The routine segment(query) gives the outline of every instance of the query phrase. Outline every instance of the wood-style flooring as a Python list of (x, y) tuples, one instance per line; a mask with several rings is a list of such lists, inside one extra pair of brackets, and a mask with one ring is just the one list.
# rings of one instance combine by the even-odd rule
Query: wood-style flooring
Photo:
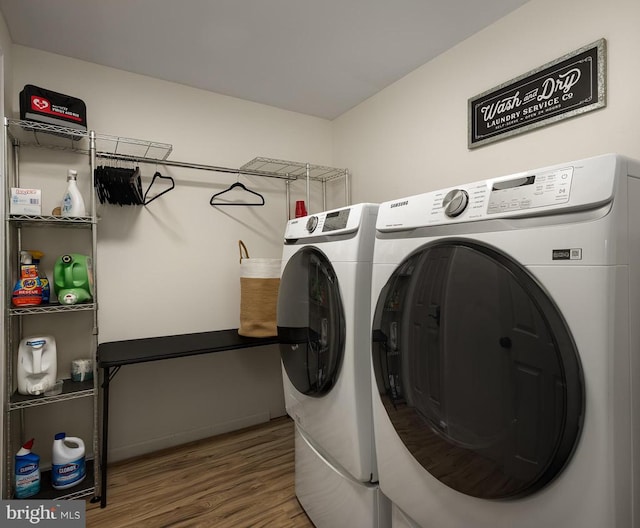
[(312, 524), (297, 501), (294, 490), (294, 424), (287, 416), (260, 425), (109, 465), (108, 507), (102, 509), (96, 504), (87, 503), (87, 528), (182, 528), (191, 527), (214, 528), (272, 527), (295, 528), (314, 528)]

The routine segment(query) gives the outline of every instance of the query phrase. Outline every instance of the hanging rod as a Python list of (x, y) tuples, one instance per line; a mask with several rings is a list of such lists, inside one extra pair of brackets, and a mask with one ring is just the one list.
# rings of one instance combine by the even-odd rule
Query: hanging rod
[(96, 157), (124, 161), (129, 161), (137, 163), (143, 163), (177, 167), (225, 173), (241, 174), (243, 175), (267, 177), (288, 180), (297, 180), (298, 176), (287, 174), (270, 173), (262, 171), (256, 171), (248, 169), (241, 169), (201, 164), (187, 162), (173, 161), (164, 159), (144, 158), (128, 155), (103, 152), (96, 152)]

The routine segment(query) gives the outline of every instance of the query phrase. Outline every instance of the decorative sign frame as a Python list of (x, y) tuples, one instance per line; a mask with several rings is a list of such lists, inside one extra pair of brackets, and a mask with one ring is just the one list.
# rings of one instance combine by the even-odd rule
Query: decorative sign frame
[(601, 39), (474, 97), (468, 100), (468, 149), (480, 146), (597, 109), (606, 106), (606, 39)]

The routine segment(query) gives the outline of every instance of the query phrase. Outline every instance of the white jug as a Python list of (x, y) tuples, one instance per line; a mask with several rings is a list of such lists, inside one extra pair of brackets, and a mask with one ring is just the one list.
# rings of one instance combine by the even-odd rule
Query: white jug
[(57, 355), (55, 339), (51, 336), (36, 336), (22, 339), (19, 346), (18, 355), (17, 370), (18, 392), (24, 395), (40, 395), (55, 384), (57, 373)]
[(77, 437), (67, 437), (65, 432), (55, 434), (52, 451), (52, 469), (51, 480), (53, 488), (59, 490), (69, 488), (83, 481), (86, 475), (85, 448), (83, 440)]

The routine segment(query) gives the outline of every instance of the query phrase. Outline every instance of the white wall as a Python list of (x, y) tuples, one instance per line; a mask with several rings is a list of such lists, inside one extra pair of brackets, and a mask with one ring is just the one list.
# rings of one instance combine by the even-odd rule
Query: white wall
[[(285, 181), (254, 177), (240, 177), (240, 181), (265, 196), (266, 206), (211, 208), (208, 198), (237, 180), (237, 175), (144, 165), (140, 166), (146, 183), (157, 169), (176, 178), (177, 188), (146, 207), (101, 206), (99, 212), (97, 275), (100, 342), (238, 327), (239, 320), (239, 239), (244, 240), (252, 257), (280, 258), (285, 221)], [(101, 133), (173, 144), (172, 160), (236, 168), (258, 156), (330, 165), (332, 156), (331, 123), (319, 119), (124, 72), (19, 46), (14, 46), (13, 96), (8, 115), (18, 116), (18, 93), (25, 84), (32, 84), (81, 98), (86, 102), (89, 127)], [(275, 346), (125, 367), (112, 382), (110, 448), (113, 460), (256, 423), (284, 413), (279, 354)], [(43, 188), (44, 212), (57, 206), (66, 185), (66, 168), (75, 162), (70, 156), (22, 150), (21, 178)], [(88, 170), (85, 159), (78, 168), (88, 197)], [(28, 243), (41, 247), (50, 243), (44, 230)], [(45, 269), (51, 270), (57, 249), (45, 250)], [(295, 182), (293, 199), (301, 199), (304, 186)], [(77, 243), (70, 232), (66, 244), (70, 247)], [(34, 423), (32, 431), (43, 434)]]
[[(640, 159), (640, 107), (638, 103), (640, 32), (640, 3), (636, 0), (615, 0), (605, 3), (595, 0), (531, 0), (521, 8), (410, 74), (334, 121), (334, 164), (349, 167), (353, 175), (353, 201), (384, 201), (462, 183), (614, 151)], [(608, 100), (605, 108), (521, 135), (472, 150), (467, 149), (467, 100), (472, 97), (595, 41), (606, 37), (608, 48)]]

